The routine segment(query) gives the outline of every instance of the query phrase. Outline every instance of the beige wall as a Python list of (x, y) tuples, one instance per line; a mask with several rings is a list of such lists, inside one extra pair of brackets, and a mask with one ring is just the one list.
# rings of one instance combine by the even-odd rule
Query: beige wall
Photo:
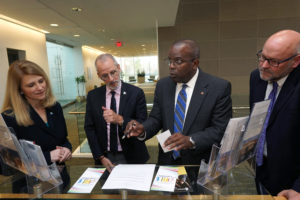
[(26, 51), (26, 59), (30, 60), (37, 63), (39, 65), (45, 70), (48, 75), (48, 71), (49, 73), (48, 65), (45, 34), (23, 27), (0, 19), (0, 37), (1, 35), (0, 42), (0, 107), (2, 107), (5, 92), (8, 67), (7, 47), (8, 48), (18, 49)]
[(160, 77), (168, 76), (168, 68), (163, 61), (167, 56), (168, 50), (173, 41), (180, 39), (191, 39), (195, 40), (199, 43), (201, 52), (200, 65), (201, 69), (207, 72), (228, 80), (232, 83), (232, 91), (233, 105), (248, 105), (249, 81), (249, 75), (251, 71), (255, 69), (257, 65), (256, 58), (256, 52), (261, 49), (266, 38), (271, 34), (282, 29), (292, 29), (300, 31), (300, 0), (201, 0), (182, 0), (179, 6), (175, 27), (158, 28), (158, 34)]
[(101, 82), (103, 82), (98, 78), (96, 70), (94, 63), (97, 56), (103, 53), (103, 52), (93, 49), (85, 47), (82, 47), (82, 51), (84, 70), (85, 76), (87, 81), (86, 84), (86, 91), (88, 92), (93, 89), (94, 89), (95, 84), (97, 87), (101, 86)]

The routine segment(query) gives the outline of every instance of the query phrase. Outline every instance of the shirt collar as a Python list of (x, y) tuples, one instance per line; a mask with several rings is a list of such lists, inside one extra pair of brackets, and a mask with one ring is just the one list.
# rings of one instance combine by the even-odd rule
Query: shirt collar
[[(117, 95), (120, 95), (121, 93), (121, 89), (122, 81), (119, 82), (121, 83), (119, 83), (117, 88), (114, 90)], [(107, 85), (106, 88), (106, 96), (108, 93), (109, 95), (111, 91), (112, 91)]]
[[(188, 86), (186, 87), (194, 88), (195, 85), (198, 77), (199, 71), (198, 67), (197, 70), (193, 77), (186, 83), (185, 84)], [(177, 87), (181, 88), (183, 84), (183, 83), (177, 83)]]
[[(287, 76), (283, 77), (277, 81), (276, 81), (278, 85), (278, 87), (282, 88), (282, 87), (286, 80), (289, 75), (285, 75)], [(271, 80), (270, 82), (269, 80), (268, 84), (272, 84)]]

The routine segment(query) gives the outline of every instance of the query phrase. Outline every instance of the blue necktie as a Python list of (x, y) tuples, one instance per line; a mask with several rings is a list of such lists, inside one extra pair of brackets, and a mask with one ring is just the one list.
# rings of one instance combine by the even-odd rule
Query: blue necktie
[[(187, 99), (187, 95), (185, 90), (187, 86), (188, 85), (184, 84), (183, 83), (182, 88), (178, 95), (175, 109), (174, 116), (174, 133), (178, 133), (176, 132), (182, 133), (185, 116), (186, 104)], [(173, 158), (176, 160), (180, 155), (179, 151), (173, 150)]]
[(273, 88), (270, 94), (269, 95), (268, 99), (272, 100), (271, 101), (269, 106), (268, 109), (265, 121), (263, 126), (262, 131), (259, 138), (257, 146), (256, 161), (257, 165), (260, 166), (263, 164), (263, 158), (264, 146), (266, 138), (266, 128), (267, 130), (268, 123), (272, 110), (275, 103), (277, 91), (278, 86), (277, 82), (273, 82)]

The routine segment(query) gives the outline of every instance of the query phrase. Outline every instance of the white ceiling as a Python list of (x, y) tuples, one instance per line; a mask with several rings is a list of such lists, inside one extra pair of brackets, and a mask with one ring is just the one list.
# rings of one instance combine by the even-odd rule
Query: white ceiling
[[(117, 56), (130, 56), (153, 55), (157, 54), (157, 27), (174, 26), (178, 8), (179, 0), (0, 0), (0, 14), (4, 15), (36, 27), (50, 32), (46, 38), (74, 46), (83, 45), (87, 45), (100, 50), (111, 53)], [(72, 7), (78, 7), (82, 9), (81, 13), (72, 11)], [(123, 47), (116, 47), (115, 41), (123, 41)], [(58, 27), (51, 27), (52, 22), (60, 25)], [(73, 34), (79, 34), (81, 37), (74, 37)], [(145, 47), (140, 45), (145, 44)]]

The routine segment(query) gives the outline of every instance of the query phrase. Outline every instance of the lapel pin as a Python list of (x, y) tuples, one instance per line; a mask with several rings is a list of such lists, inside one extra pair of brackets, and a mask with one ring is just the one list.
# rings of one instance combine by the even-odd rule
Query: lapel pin
[(123, 95), (126, 95), (126, 91), (123, 91)]
[(50, 115), (53, 115), (53, 112), (50, 112)]
[(204, 95), (204, 92), (202, 91), (199, 93), (202, 95)]

